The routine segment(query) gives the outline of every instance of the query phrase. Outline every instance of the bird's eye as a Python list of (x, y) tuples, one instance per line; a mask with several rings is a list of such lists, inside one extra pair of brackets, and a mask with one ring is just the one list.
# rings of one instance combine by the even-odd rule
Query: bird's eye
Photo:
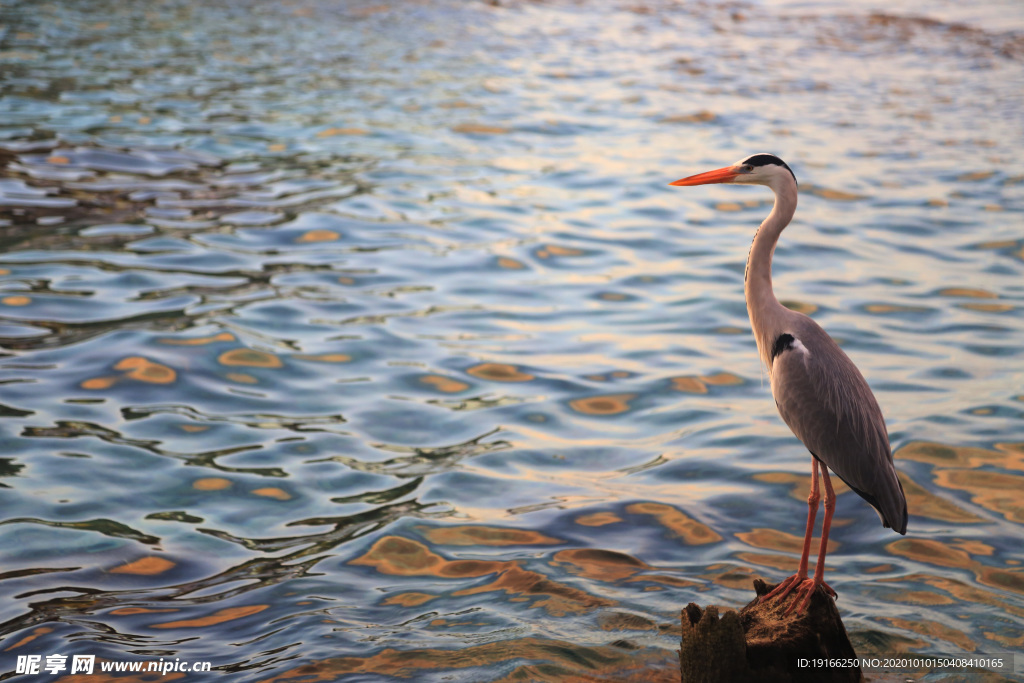
[(744, 165), (742, 169), (744, 173), (751, 173), (753, 170), (753, 166), (749, 165)]

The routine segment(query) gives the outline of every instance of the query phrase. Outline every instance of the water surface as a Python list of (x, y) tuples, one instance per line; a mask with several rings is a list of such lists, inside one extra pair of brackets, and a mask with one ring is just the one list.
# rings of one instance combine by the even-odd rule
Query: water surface
[(942, 1), (890, 5), (819, 2), (710, 3), (328, 2), (4, 2), (0, 42), (0, 439), (1, 670), (13, 672), (16, 654), (93, 654), (104, 660), (205, 660), (234, 680), (673, 680), (679, 609), (688, 602), (742, 606), (755, 576), (778, 580), (795, 570), (805, 517), (810, 457), (777, 416), (749, 329), (741, 284), (749, 239), (771, 205), (765, 188), (670, 188), (667, 182), (766, 150), (785, 157), (801, 182), (801, 205), (775, 256), (777, 295), (823, 324), (860, 366), (884, 407), (911, 514), (907, 537), (893, 535), (858, 496), (840, 488), (828, 566), (839, 607), (859, 653), (983, 653), (1021, 651), (1024, 622), (1024, 156), (1024, 16), (1012, 1), (972, 11)]

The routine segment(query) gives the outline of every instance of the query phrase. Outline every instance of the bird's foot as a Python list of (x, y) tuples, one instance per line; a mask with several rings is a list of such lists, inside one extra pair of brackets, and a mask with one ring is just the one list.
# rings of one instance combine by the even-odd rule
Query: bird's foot
[(818, 586), (822, 587), (827, 594), (834, 598), (838, 595), (827, 583), (810, 578), (805, 574), (798, 573), (788, 578), (779, 584), (770, 592), (759, 598), (759, 603), (764, 603), (772, 599), (785, 599), (794, 589), (798, 592), (785, 613), (788, 614), (796, 609), (798, 614), (804, 612), (809, 604), (810, 597)]
[(775, 598), (783, 599), (792, 591), (795, 586), (808, 579), (807, 575), (798, 573), (786, 579), (780, 583), (770, 592), (764, 595), (759, 598), (759, 604), (764, 603)]
[(823, 588), (825, 593), (834, 599), (837, 594), (829, 585), (820, 579), (804, 578), (799, 584), (796, 589), (796, 596), (786, 610), (784, 614), (789, 614), (795, 610), (798, 615), (806, 612), (813, 594), (819, 587)]

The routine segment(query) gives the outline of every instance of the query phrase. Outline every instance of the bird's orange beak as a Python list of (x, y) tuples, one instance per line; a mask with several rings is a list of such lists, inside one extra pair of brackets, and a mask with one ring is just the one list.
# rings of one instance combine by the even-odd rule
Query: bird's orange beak
[(676, 186), (689, 186), (729, 182), (734, 178), (739, 175), (732, 166), (706, 172), (691, 176), (669, 183), (669, 185)]

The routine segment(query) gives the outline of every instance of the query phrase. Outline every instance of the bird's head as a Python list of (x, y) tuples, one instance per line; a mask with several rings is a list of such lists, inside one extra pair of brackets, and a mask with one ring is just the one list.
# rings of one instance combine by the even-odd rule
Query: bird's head
[(764, 185), (776, 190), (789, 183), (796, 184), (795, 175), (787, 164), (778, 156), (768, 153), (759, 153), (747, 157), (730, 166), (687, 177), (669, 184), (675, 186), (686, 186), (721, 183)]

